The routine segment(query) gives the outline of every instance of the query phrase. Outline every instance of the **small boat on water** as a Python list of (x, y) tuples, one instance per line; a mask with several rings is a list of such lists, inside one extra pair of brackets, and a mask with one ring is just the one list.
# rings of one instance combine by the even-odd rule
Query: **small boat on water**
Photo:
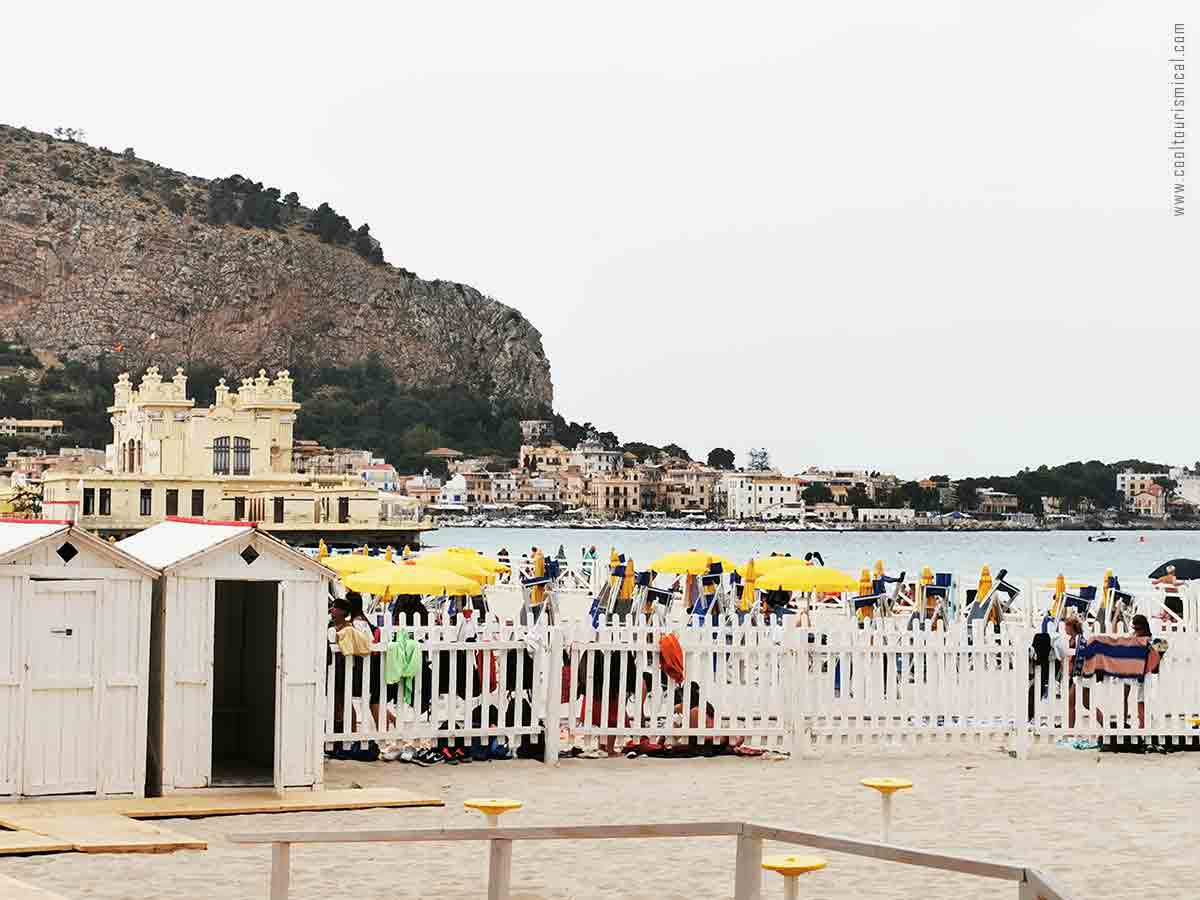
[(1088, 540), (1090, 542), (1106, 543), (1116, 541), (1115, 537), (1111, 536), (1103, 532), (1098, 535), (1089, 535)]

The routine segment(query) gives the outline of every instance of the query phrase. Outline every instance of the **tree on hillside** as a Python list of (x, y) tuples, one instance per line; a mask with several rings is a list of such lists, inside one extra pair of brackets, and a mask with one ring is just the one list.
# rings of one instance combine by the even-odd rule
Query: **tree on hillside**
[(846, 497), (846, 503), (855, 508), (870, 508), (875, 506), (875, 503), (867, 491), (865, 485), (861, 483), (855, 483), (848, 491)]
[(748, 454), (748, 462), (747, 469), (751, 471), (767, 471), (771, 469), (770, 455), (768, 450), (764, 448), (752, 448)]
[(1164, 494), (1164, 499), (1170, 500), (1176, 496), (1179, 485), (1178, 481), (1165, 476), (1154, 478), (1155, 484), (1163, 488)]
[(691, 457), (687, 451), (676, 443), (671, 443), (666, 445), (662, 448), (662, 452), (674, 458), (691, 461)]
[(956, 492), (958, 500), (958, 509), (965, 511), (973, 510), (978, 508), (978, 482), (974, 479), (964, 479), (956, 484)]
[(637, 459), (639, 463), (649, 461), (655, 459), (661, 453), (660, 448), (641, 442), (634, 441), (622, 445), (620, 449), (625, 452), (633, 454)]
[(735, 463), (735, 454), (730, 450), (721, 447), (717, 447), (709, 451), (706, 462), (708, 466), (715, 469), (724, 470), (733, 470)]
[(833, 495), (829, 486), (823, 483), (816, 483), (810, 485), (803, 490), (802, 495), (802, 499), (807, 503), (813, 504), (818, 503), (825, 503), (833, 501)]

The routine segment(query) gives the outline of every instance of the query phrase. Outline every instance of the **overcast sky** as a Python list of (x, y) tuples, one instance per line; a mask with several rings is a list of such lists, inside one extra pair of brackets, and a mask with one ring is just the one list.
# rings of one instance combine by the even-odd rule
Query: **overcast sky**
[[(909, 476), (987, 474), (1076, 459), (1138, 457), (1190, 463), (1197, 459), (1199, 176), (1190, 216), (1171, 216), (1168, 156), (1170, 53), (1173, 24), (1187, 4), (1148, 2), (858, 2), (846, 5), (691, 3), (228, 4), (24, 4), (6, 10), (0, 120), (48, 131), (58, 124), (85, 127), (90, 141), (206, 177), (240, 173), (370, 223), (389, 260), (427, 277), (463, 281), (521, 310), (543, 334), (560, 412), (635, 440), (680, 443), (695, 454), (764, 445), (788, 472), (813, 464), (883, 468)], [(1192, 56), (1193, 106), (1200, 116), (1200, 48)], [(1196, 130), (1191, 164), (1200, 177), (1200, 130)]]

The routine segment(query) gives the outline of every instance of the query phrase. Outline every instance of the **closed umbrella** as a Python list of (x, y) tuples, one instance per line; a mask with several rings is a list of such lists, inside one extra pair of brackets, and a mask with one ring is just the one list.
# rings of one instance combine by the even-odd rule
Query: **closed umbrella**
[(807, 592), (812, 591), (833, 593), (855, 591), (859, 585), (856, 578), (844, 572), (827, 567), (801, 565), (780, 568), (757, 578), (756, 587), (760, 590), (778, 590)]
[(748, 611), (753, 604), (755, 594), (758, 571), (755, 560), (751, 559), (748, 563), (737, 570), (743, 579), (742, 589), (739, 607), (742, 611)]
[(622, 581), (621, 588), (618, 597), (622, 600), (627, 600), (632, 599), (636, 585), (636, 574), (634, 562), (632, 558), (627, 558), (625, 566), (625, 575)]
[(479, 583), (455, 573), (430, 566), (407, 562), (399, 565), (388, 565), (345, 576), (342, 581), (348, 589), (378, 596), (386, 594), (446, 594), (456, 596), (478, 596), (483, 592)]

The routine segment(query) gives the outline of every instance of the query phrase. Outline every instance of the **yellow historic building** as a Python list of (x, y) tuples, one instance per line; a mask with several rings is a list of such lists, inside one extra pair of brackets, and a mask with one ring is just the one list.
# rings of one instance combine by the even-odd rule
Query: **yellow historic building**
[[(187, 394), (187, 378), (182, 369), (165, 381), (156, 367), (149, 368), (135, 388), (126, 372), (114, 385), (114, 404), (108, 409), (114, 431), (113, 443), (106, 447), (107, 471), (86, 474), (47, 472), (43, 478), (43, 504), (58, 515), (73, 507), (81, 526), (108, 535), (130, 534), (171, 516), (259, 522), (268, 531), (297, 534), (343, 532), (370, 539), (417, 528), (413, 520), (394, 520), (394, 507), (381, 504), (379, 490), (352, 476), (317, 476), (292, 471), (293, 429), (300, 406), (293, 398), (293, 382), (286, 369), (270, 379), (263, 370), (233, 390), (221, 379), (213, 406), (199, 409)], [(413, 543), (411, 535), (393, 535)]]

